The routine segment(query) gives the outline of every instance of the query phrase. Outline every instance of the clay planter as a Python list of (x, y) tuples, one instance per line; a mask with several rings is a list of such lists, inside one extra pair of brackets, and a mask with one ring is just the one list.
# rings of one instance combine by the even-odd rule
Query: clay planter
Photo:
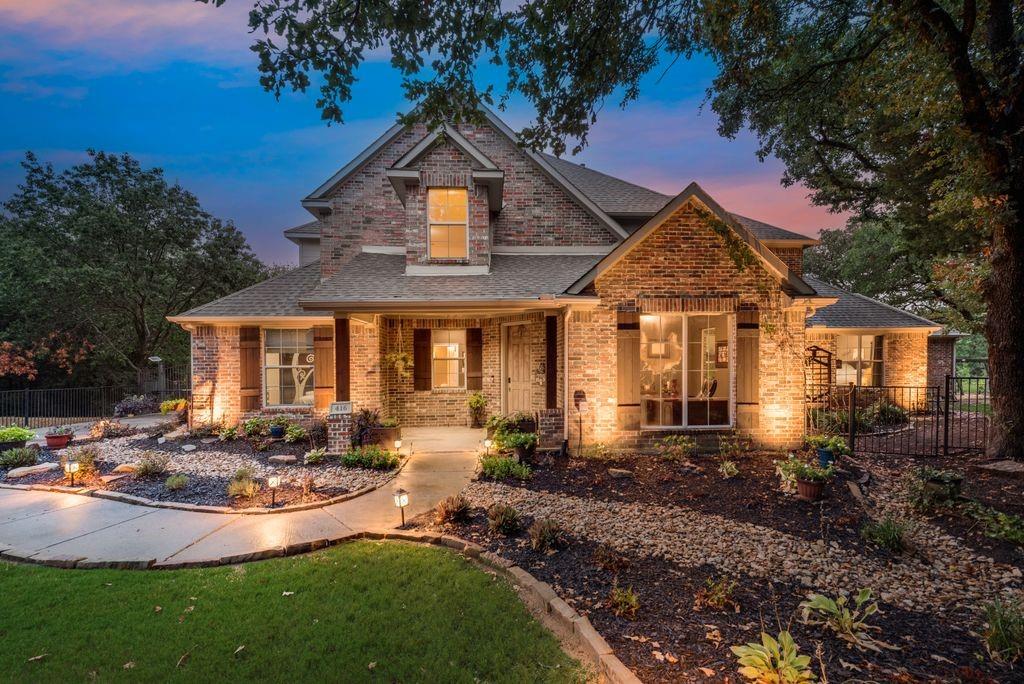
[(535, 433), (537, 430), (537, 422), (533, 417), (528, 419), (524, 419), (512, 424), (510, 426), (513, 431), (524, 433)]
[(27, 440), (21, 440), (19, 441), (14, 441), (0, 442), (0, 452), (6, 451), (11, 449), (22, 448), (26, 446)]
[(797, 495), (799, 499), (806, 501), (815, 502), (822, 499), (824, 490), (825, 482), (821, 481), (808, 481), (797, 479)]
[(363, 441), (363, 446), (374, 445), (378, 445), (388, 450), (394, 449), (394, 441), (401, 439), (401, 429), (399, 425), (395, 427), (377, 427), (369, 428)]
[(819, 463), (822, 468), (826, 468), (835, 462), (835, 454), (831, 449), (825, 448), (817, 448), (816, 451), (818, 457)]
[(68, 434), (48, 435), (45, 435), (46, 445), (48, 449), (62, 449), (68, 446), (73, 436), (74, 435)]

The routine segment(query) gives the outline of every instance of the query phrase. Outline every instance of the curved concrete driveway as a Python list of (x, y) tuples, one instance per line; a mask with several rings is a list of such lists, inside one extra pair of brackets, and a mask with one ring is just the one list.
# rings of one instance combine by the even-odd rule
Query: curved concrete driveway
[(393, 490), (400, 487), (409, 492), (408, 518), (431, 509), (440, 499), (460, 491), (473, 474), (481, 431), (456, 428), (439, 428), (431, 430), (406, 430), (404, 439), (412, 443), (413, 455), (401, 473), (390, 484), (358, 498), (317, 509), (270, 515), (232, 515), (151, 508), (79, 495), (0, 488), (0, 558), (71, 567), (181, 567), (237, 562), (304, 551), (367, 532), (382, 533), (400, 526), (399, 511), (394, 507)]

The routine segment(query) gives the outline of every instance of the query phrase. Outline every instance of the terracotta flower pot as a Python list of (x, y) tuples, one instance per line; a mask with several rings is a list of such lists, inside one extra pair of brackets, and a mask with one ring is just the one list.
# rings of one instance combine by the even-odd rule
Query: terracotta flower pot
[(71, 440), (72, 436), (71, 434), (63, 434), (51, 435), (45, 435), (46, 445), (48, 449), (61, 449), (67, 447)]
[(797, 479), (797, 492), (798, 496), (801, 500), (814, 502), (822, 499), (825, 483), (822, 481), (808, 481)]

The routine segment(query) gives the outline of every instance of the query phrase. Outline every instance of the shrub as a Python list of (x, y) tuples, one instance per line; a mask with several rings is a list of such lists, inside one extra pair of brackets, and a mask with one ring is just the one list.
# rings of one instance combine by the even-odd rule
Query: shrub
[(878, 611), (877, 602), (871, 602), (872, 593), (870, 589), (865, 588), (860, 590), (854, 599), (853, 606), (849, 606), (849, 600), (845, 595), (833, 600), (821, 594), (813, 594), (805, 601), (800, 604), (801, 618), (805, 624), (825, 626), (835, 632), (838, 637), (860, 650), (868, 650), (880, 652), (882, 648), (895, 648), (875, 639), (867, 632), (872, 631), (882, 631), (877, 627), (868, 625), (865, 620)]
[(0, 429), (0, 442), (18, 442), (33, 439), (35, 435), (34, 431), (18, 426), (9, 426)]
[(399, 419), (392, 417), (381, 419), (380, 427), (385, 428), (394, 428), (399, 427), (400, 423)]
[(131, 435), (135, 433), (135, 429), (130, 426), (121, 423), (115, 420), (99, 420), (91, 425), (89, 431), (90, 436), (94, 438), (101, 438), (105, 439), (121, 437)]
[(802, 462), (797, 463), (794, 469), (794, 476), (798, 481), (813, 482), (825, 482), (830, 480), (835, 476), (836, 469), (833, 464), (823, 467), (814, 463)]
[(61, 461), (62, 468), (69, 462), (76, 462), (79, 469), (75, 476), (83, 478), (95, 474), (98, 470), (96, 462), (100, 454), (99, 449), (91, 445), (88, 445), (66, 450)]
[(114, 416), (121, 417), (132, 415), (139, 415), (153, 413), (157, 412), (160, 407), (154, 398), (144, 395), (128, 395), (116, 404), (114, 408)]
[(140, 477), (147, 477), (162, 476), (167, 470), (170, 460), (170, 455), (153, 451), (145, 451), (141, 456), (138, 462), (135, 470), (135, 474)]
[(819, 448), (831, 450), (836, 456), (847, 455), (850, 453), (846, 440), (842, 437), (838, 435), (817, 434), (819, 435), (805, 435), (804, 442), (808, 448), (817, 449)]
[(720, 463), (718, 468), (719, 472), (724, 478), (729, 479), (738, 475), (740, 470), (734, 460), (722, 460)]
[(350, 449), (342, 458), (343, 465), (350, 467), (359, 467), (377, 470), (391, 470), (398, 466), (400, 459), (398, 455), (388, 451), (377, 445), (368, 445)]
[(593, 558), (598, 567), (616, 576), (628, 567), (629, 561), (622, 555), (610, 546), (606, 544), (602, 544), (594, 550)]
[(297, 424), (289, 424), (285, 430), (284, 441), (288, 443), (294, 443), (300, 440), (307, 438), (308, 434), (305, 428)]
[(327, 425), (325, 420), (317, 420), (312, 424), (308, 430), (308, 437), (312, 447), (322, 447), (326, 446), (327, 440)]
[(352, 423), (352, 443), (355, 445), (362, 445), (367, 440), (370, 430), (381, 426), (380, 416), (379, 411), (370, 409), (361, 409), (353, 416)]
[(883, 426), (890, 426), (901, 425), (907, 423), (909, 419), (908, 411), (902, 407), (883, 397), (870, 405), (864, 412), (865, 418), (874, 425)]
[(173, 398), (161, 402), (159, 408), (161, 414), (167, 414), (173, 412), (186, 410), (188, 406), (188, 400), (185, 398)]
[(165, 488), (169, 491), (178, 491), (184, 489), (188, 484), (189, 480), (187, 476), (183, 474), (176, 474), (168, 477), (165, 482)]
[(265, 435), (268, 431), (269, 423), (267, 420), (261, 417), (252, 417), (244, 422), (241, 426), (246, 437), (257, 437)]
[(739, 667), (738, 673), (749, 681), (761, 683), (794, 684), (801, 684), (815, 681), (815, 676), (810, 668), (811, 656), (799, 655), (799, 650), (788, 631), (781, 631), (777, 640), (765, 632), (761, 632), (761, 644), (749, 643), (743, 646), (732, 646), (731, 650), (738, 659)]
[(630, 619), (635, 619), (637, 615), (640, 605), (638, 596), (631, 587), (624, 588), (617, 586), (613, 586), (609, 598), (609, 604), (615, 616)]
[(482, 475), (486, 478), (499, 481), (513, 478), (521, 480), (526, 480), (531, 477), (532, 472), (528, 465), (516, 461), (512, 458), (503, 456), (482, 456), (480, 460)]
[(230, 480), (227, 487), (227, 493), (229, 497), (236, 498), (251, 498), (255, 497), (259, 490), (259, 484), (253, 479), (254, 474), (251, 469), (243, 467), (237, 470)]
[(21, 447), (0, 452), (0, 468), (9, 469), (20, 467), (35, 465), (38, 457), (38, 450), (30, 447)]
[(307, 465), (317, 465), (326, 461), (327, 457), (326, 448), (321, 447), (311, 449), (304, 454), (304, 463)]
[(895, 553), (900, 553), (905, 549), (904, 538), (907, 528), (907, 524), (887, 515), (886, 517), (879, 521), (869, 521), (862, 526), (860, 533), (862, 538), (875, 545)]
[(686, 435), (669, 435), (658, 441), (657, 446), (659, 450), (659, 454), (662, 459), (668, 461), (683, 461), (688, 459), (696, 452), (697, 444), (695, 439)]
[(438, 524), (455, 523), (465, 522), (469, 519), (471, 507), (467, 498), (460, 494), (456, 494), (445, 498), (440, 501), (436, 508), (435, 519)]
[(489, 507), (487, 511), (488, 526), (491, 531), (507, 536), (512, 536), (518, 533), (521, 528), (521, 517), (516, 509), (509, 505), (497, 503)]
[(983, 634), (987, 650), (991, 658), (999, 662), (1012, 664), (1024, 657), (1024, 607), (1019, 603), (1007, 602), (997, 599), (985, 607), (985, 628)]
[(706, 607), (719, 611), (723, 611), (730, 607), (736, 612), (740, 612), (740, 605), (732, 598), (736, 582), (727, 578), (714, 579), (710, 577), (705, 580), (705, 585), (695, 592), (693, 610), (699, 611)]
[(69, 426), (53, 426), (47, 430), (45, 434), (48, 436), (57, 436), (74, 435), (74, 429)]
[(748, 447), (747, 443), (736, 432), (731, 434), (719, 436), (719, 454), (722, 459), (727, 460), (735, 460), (741, 457)]
[(270, 419), (269, 425), (276, 427), (287, 428), (291, 423), (290, 419), (287, 416), (279, 415)]
[(514, 432), (505, 434), (503, 440), (503, 447), (507, 449), (523, 449), (530, 450), (535, 448), (538, 442), (538, 435), (535, 433)]
[(248, 440), (250, 447), (254, 453), (263, 452), (269, 447), (271, 442), (269, 438), (261, 435), (249, 437)]
[(220, 441), (232, 441), (238, 438), (238, 426), (222, 427), (217, 434)]
[(560, 526), (554, 521), (550, 519), (534, 520), (529, 528), (528, 532), (532, 549), (539, 552), (546, 552), (556, 550), (564, 546), (565, 541), (563, 532)]
[(480, 425), (483, 421), (486, 412), (487, 400), (482, 392), (477, 391), (470, 394), (467, 399), (467, 405), (475, 427)]

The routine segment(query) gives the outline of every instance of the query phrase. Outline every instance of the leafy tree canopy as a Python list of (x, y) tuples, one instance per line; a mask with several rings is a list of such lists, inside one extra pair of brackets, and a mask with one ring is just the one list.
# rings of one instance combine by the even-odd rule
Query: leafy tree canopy
[(193, 195), (178, 185), (168, 184), (161, 169), (144, 169), (134, 158), (90, 151), (88, 161), (59, 173), (29, 152), (23, 164), (26, 178), (0, 212), (0, 334), (6, 345), (0, 352), (0, 374), (55, 383), (75, 371), (76, 382), (134, 382), (135, 373), (154, 353), (173, 363), (188, 360), (187, 334), (165, 318), (259, 281), (266, 272), (238, 229), (204, 212)]

